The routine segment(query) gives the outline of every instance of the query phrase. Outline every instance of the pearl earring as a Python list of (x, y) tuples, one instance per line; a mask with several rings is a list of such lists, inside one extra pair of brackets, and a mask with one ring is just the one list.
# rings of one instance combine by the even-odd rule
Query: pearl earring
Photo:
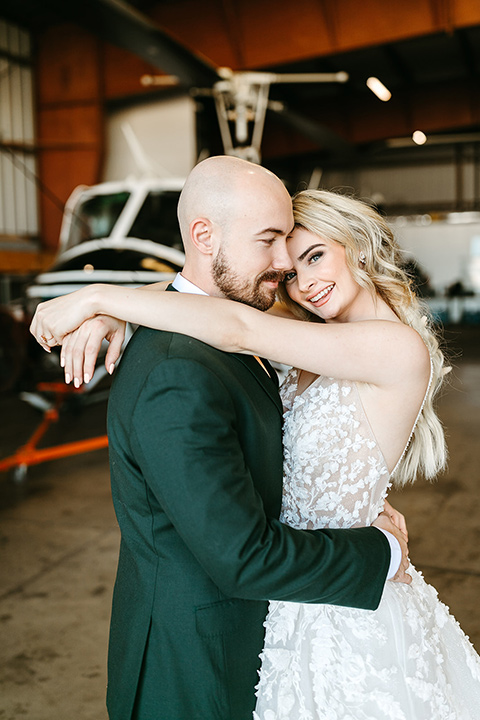
[(363, 265), (367, 264), (366, 263), (366, 256), (364, 252), (360, 252), (359, 257), (359, 262)]

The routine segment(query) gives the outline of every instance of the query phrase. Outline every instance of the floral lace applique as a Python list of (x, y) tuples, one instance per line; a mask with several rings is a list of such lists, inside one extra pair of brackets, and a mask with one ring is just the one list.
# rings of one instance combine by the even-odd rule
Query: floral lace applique
[[(434, 590), (412, 566), (411, 586), (387, 582), (379, 608), (374, 612), (328, 605), (271, 602), (265, 625), (266, 629), (255, 720), (437, 720), (476, 720), (480, 715), (480, 659), (458, 624), (438, 598)], [(284, 487), (282, 521), (297, 528), (350, 527), (370, 524), (382, 508), (390, 483), (390, 476), (367, 419), (355, 383), (319, 377), (302, 395), (296, 396), (296, 372), (291, 370), (281, 390), (285, 409), (284, 436)]]

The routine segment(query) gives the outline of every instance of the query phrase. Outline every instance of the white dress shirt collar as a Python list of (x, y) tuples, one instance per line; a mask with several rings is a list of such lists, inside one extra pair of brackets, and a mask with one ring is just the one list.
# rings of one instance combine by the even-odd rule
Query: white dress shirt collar
[(209, 295), (201, 289), (183, 276), (181, 273), (178, 273), (172, 283), (172, 287), (176, 290), (184, 293), (204, 295)]

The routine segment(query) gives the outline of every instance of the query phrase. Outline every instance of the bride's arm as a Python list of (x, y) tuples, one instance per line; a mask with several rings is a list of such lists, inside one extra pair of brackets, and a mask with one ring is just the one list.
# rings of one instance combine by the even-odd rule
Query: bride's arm
[(420, 372), (429, 368), (428, 353), (423, 342), (415, 331), (399, 322), (372, 320), (362, 322), (321, 324), (304, 322), (262, 312), (240, 303), (218, 298), (177, 293), (148, 294), (142, 289), (131, 291), (107, 286), (99, 291), (99, 295), (91, 299), (94, 314), (104, 313), (150, 327), (189, 335), (225, 351), (259, 355), (284, 364), (304, 369), (313, 373), (381, 385), (397, 381), (405, 368), (411, 375), (412, 361), (417, 353)]
[[(121, 354), (126, 333), (126, 322), (105, 314), (89, 317), (90, 310), (85, 300), (89, 290), (83, 290), (42, 303), (38, 308), (30, 328), (37, 340), (48, 353), (54, 345), (61, 343), (60, 359), (67, 384), (73, 379), (76, 387), (88, 382), (94, 375), (97, 359), (104, 341), (109, 341), (104, 360), (107, 371), (112, 374), (116, 363)], [(293, 317), (291, 311), (278, 301), (268, 312), (283, 317)], [(165, 290), (170, 283), (164, 281), (143, 286), (144, 290), (159, 292)]]
[(379, 320), (349, 323), (315, 324), (272, 316), (242, 304), (218, 298), (177, 293), (152, 292), (141, 288), (132, 290), (108, 285), (92, 285), (73, 295), (67, 312), (65, 302), (42, 313), (40, 305), (35, 335), (52, 335), (60, 343), (69, 324), (77, 328), (85, 318), (100, 314), (110, 315), (132, 323), (189, 335), (225, 351), (259, 355), (318, 374), (382, 385), (398, 381), (400, 376), (417, 364), (422, 375), (427, 371), (428, 354), (422, 341), (415, 331), (401, 323)]
[[(150, 327), (157, 329), (166, 329), (160, 324), (152, 322), (152, 314), (158, 307), (153, 299), (153, 295), (165, 290), (170, 283), (165, 281), (148, 285), (135, 289), (128, 289), (121, 286), (93, 284), (71, 293), (48, 300), (38, 305), (30, 326), (30, 331), (35, 337), (38, 343), (48, 352), (56, 345), (62, 345), (66, 336), (72, 333), (88, 320), (99, 315)], [(279, 301), (268, 312), (279, 317), (294, 318), (290, 310)], [(137, 302), (134, 306), (136, 321), (129, 320), (129, 305), (133, 296)], [(108, 311), (107, 304), (109, 300), (116, 302), (110, 306), (116, 308), (117, 314)], [(143, 302), (139, 302), (140, 297), (137, 293), (148, 291), (148, 296), (143, 296)], [(112, 331), (117, 329), (117, 323), (112, 322)], [(103, 325), (108, 326), (106, 318)]]

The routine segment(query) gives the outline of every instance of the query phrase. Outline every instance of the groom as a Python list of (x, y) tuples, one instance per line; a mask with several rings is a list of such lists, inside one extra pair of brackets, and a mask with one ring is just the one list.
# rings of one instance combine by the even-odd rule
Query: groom
[[(251, 356), (227, 354), (184, 335), (139, 328), (128, 345), (116, 375), (109, 401), (108, 426), (113, 499), (122, 536), (111, 623), (107, 704), (111, 720), (248, 720), (252, 715), (268, 599), (333, 604), (375, 609), (380, 601), (385, 580), (391, 571), (390, 543), (398, 547), (398, 541), (375, 527), (349, 530), (298, 531), (278, 522), (282, 493), (282, 410), (275, 374), (266, 361)], [(178, 213), (186, 256), (184, 269), (168, 290), (224, 296), (264, 310), (273, 305), (278, 283), (290, 266), (285, 241), (293, 226), (291, 199), (280, 180), (263, 168), (232, 157), (213, 157), (199, 164), (189, 175), (180, 199)], [(404, 580), (406, 545), (386, 516), (377, 523), (398, 536), (405, 557), (396, 579)]]

